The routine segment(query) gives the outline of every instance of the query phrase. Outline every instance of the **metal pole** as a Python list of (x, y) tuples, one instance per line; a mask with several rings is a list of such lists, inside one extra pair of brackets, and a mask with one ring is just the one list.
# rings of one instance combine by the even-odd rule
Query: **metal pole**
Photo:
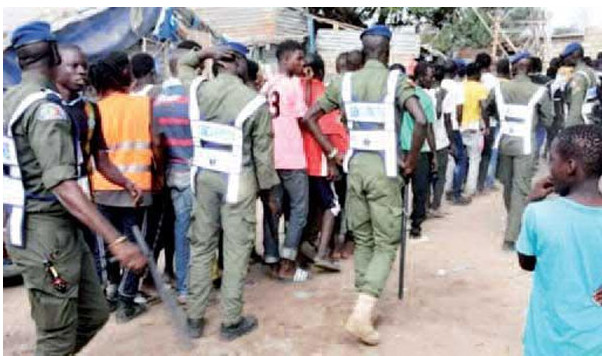
[(401, 240), (400, 247), (399, 274), (398, 297), (399, 300), (403, 300), (404, 294), (404, 281), (406, 246), (407, 224), (409, 209), (409, 180), (406, 180), (403, 190), (402, 195), (402, 202), (403, 206), (402, 215)]

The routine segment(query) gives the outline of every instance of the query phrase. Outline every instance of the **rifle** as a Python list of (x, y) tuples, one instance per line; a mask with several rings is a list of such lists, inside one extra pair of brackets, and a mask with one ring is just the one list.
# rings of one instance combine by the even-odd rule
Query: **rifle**
[(403, 300), (404, 294), (404, 282), (405, 260), (406, 245), (407, 227), (407, 223), (409, 211), (409, 179), (405, 179), (404, 178), (405, 182), (402, 194), (402, 202), (403, 206), (402, 215), (401, 238), (400, 249), (399, 274), (398, 297), (399, 300)]
[(160, 298), (166, 306), (170, 318), (176, 327), (176, 335), (182, 342), (183, 348), (190, 350), (194, 347), (193, 346), (187, 332), (186, 316), (182, 309), (178, 307), (177, 301), (174, 295), (168, 291), (158, 269), (153, 257), (153, 255), (145, 241), (138, 226), (134, 226), (132, 229), (133, 234), (138, 245), (142, 253), (147, 257), (149, 270)]

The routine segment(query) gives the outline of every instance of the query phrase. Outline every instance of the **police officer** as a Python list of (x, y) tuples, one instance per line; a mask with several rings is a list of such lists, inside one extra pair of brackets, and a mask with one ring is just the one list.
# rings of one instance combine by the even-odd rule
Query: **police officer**
[[(399, 71), (387, 71), (391, 34), (387, 26), (377, 25), (364, 31), (360, 36), (367, 61), (362, 69), (353, 73), (348, 73), (332, 82), (321, 99), (309, 110), (304, 119), (328, 158), (344, 165), (348, 174), (348, 189), (346, 205), (348, 227), (355, 237), (355, 285), (359, 295), (354, 309), (346, 324), (346, 329), (364, 343), (375, 346), (379, 341), (379, 336), (372, 323), (372, 316), (377, 301), (384, 287), (400, 241), (402, 208), (401, 189), (403, 182), (398, 173), (400, 164), (406, 177), (415, 169), (417, 158), (426, 136), (426, 118), (415, 95), (415, 89)], [(342, 109), (350, 134), (350, 149), (343, 160), (343, 153), (337, 151), (323, 134), (316, 122), (322, 115), (338, 108)], [(402, 110), (408, 110), (416, 122), (409, 154), (402, 160), (398, 152), (400, 119)]]
[(508, 214), (503, 247), (507, 250), (513, 250), (520, 230), (521, 220), (527, 196), (531, 189), (531, 182), (534, 172), (534, 161), (533, 156), (536, 152), (536, 144), (535, 137), (536, 127), (540, 122), (545, 127), (551, 127), (554, 117), (553, 104), (545, 86), (534, 84), (529, 77), (531, 61), (527, 51), (518, 53), (510, 58), (512, 69), (513, 79), (509, 81), (502, 81), (491, 92), (488, 98), (488, 105), (496, 108), (500, 124), (499, 133), (493, 147), (499, 150), (499, 161), (497, 171), (497, 175), (504, 187), (504, 202)]
[(125, 267), (135, 270), (143, 268), (146, 262), (140, 251), (117, 232), (99, 213), (78, 185), (78, 174), (76, 153), (78, 144), (72, 122), (61, 106), (61, 100), (50, 81), (53, 68), (60, 64), (60, 57), (49, 24), (44, 22), (32, 22), (18, 28), (12, 33), (11, 46), (16, 52), (22, 72), (22, 82), (4, 94), (3, 148), (4, 154), (3, 188), (5, 213), (8, 209), (9, 249), (12, 258), (22, 270), (25, 286), (28, 290), (32, 317), (35, 321), (37, 336), (36, 355), (63, 355), (75, 353), (85, 346), (108, 319), (108, 308), (96, 275), (90, 252), (82, 238), (78, 223), (83, 223), (105, 238), (112, 253)]
[(585, 64), (583, 47), (578, 42), (572, 42), (566, 46), (561, 56), (563, 60), (563, 64), (574, 68), (573, 74), (568, 84), (566, 93), (567, 113), (565, 120), (565, 127), (586, 123), (590, 123), (591, 107), (591, 102), (597, 100), (595, 89), (598, 80), (593, 70)]
[(200, 81), (190, 101), (199, 108), (198, 116), (191, 116), (191, 128), (194, 145), (194, 157), (192, 163), (198, 170), (196, 177), (196, 208), (192, 225), (188, 307), (188, 324), (191, 337), (200, 337), (203, 331), (205, 314), (212, 286), (210, 275), (212, 263), (218, 244), (220, 230), (223, 230), (223, 245), (224, 267), (221, 290), (222, 318), (221, 337), (226, 340), (232, 340), (249, 332), (257, 327), (257, 319), (252, 316), (241, 316), (243, 304), (242, 293), (250, 255), (254, 245), (256, 216), (256, 199), (259, 190), (266, 191), (279, 183), (273, 163), (273, 143), (271, 135), (271, 121), (264, 98), (244, 84), (243, 79), (247, 74), (246, 55), (248, 51), (244, 45), (229, 41), (227, 54), (216, 59), (217, 77), (212, 81)]

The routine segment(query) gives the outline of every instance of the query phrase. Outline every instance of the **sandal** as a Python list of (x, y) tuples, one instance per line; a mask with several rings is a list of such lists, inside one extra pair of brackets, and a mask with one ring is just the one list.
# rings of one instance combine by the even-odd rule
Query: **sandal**
[(342, 271), (340, 266), (337, 262), (333, 260), (323, 259), (315, 259), (315, 266), (331, 272), (338, 272)]

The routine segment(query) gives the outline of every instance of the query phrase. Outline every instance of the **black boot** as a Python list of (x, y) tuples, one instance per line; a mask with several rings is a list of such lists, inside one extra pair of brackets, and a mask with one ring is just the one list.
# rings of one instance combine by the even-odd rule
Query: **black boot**
[(221, 327), (220, 335), (223, 340), (230, 341), (247, 334), (253, 330), (258, 326), (258, 322), (256, 317), (249, 315), (251, 316), (243, 316), (240, 321), (236, 324), (231, 326), (225, 327), (223, 324)]
[(132, 299), (131, 301), (127, 300), (119, 299), (116, 314), (116, 319), (117, 323), (124, 323), (128, 322), (142, 314), (147, 311), (147, 307), (145, 305), (134, 303)]
[(187, 329), (189, 337), (194, 338), (196, 339), (201, 337), (203, 334), (205, 323), (204, 319), (193, 319), (187, 318), (186, 322), (187, 326)]

